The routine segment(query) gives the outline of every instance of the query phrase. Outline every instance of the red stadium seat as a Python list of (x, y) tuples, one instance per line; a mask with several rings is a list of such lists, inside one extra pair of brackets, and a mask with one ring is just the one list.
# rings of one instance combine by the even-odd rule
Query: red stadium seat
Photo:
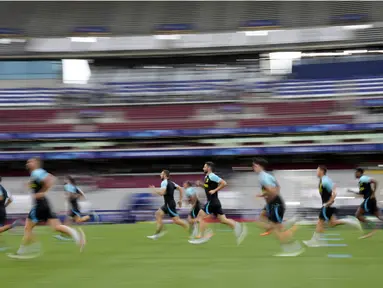
[[(60, 123), (61, 119), (72, 118), (67, 115), (90, 111), (95, 111), (99, 113), (99, 117), (108, 117), (113, 120), (115, 114), (122, 115), (116, 118), (115, 123), (99, 123), (91, 124), (89, 128), (92, 131), (164, 130), (177, 129), (203, 129), (221, 127), (226, 127), (220, 124), (231, 123), (235, 127), (254, 127), (288, 125), (303, 125), (348, 123), (352, 122), (352, 116), (344, 115), (331, 115), (336, 109), (338, 101), (323, 101), (283, 102), (244, 104), (231, 104), (237, 106), (240, 110), (233, 112), (237, 116), (232, 120), (228, 119), (220, 120), (221, 115), (228, 116), (230, 112), (219, 110), (224, 104), (188, 104), (144, 106), (83, 108), (61, 109), (28, 109), (0, 110), (0, 132), (67, 132), (80, 131), (75, 123), (65, 122)], [(202, 120), (201, 116), (207, 116), (210, 120)], [(88, 126), (80, 130), (87, 133)], [(254, 118), (250, 117), (254, 114)]]

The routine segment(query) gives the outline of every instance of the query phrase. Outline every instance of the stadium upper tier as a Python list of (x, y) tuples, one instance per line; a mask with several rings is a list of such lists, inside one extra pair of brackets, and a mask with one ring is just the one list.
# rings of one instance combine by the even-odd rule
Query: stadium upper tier
[(92, 102), (100, 104), (154, 102), (170, 102), (225, 100), (234, 100), (243, 93), (270, 93), (270, 97), (279, 98), (332, 98), (344, 96), (353, 97), (378, 96), (383, 94), (383, 76), (367, 78), (334, 80), (298, 80), (264, 81), (234, 80), (225, 78), (163, 81), (142, 81), (108, 82), (96, 88), (46, 88), (42, 87), (24, 88), (10, 88), (0, 89), (0, 106), (52, 106), (68, 98), (85, 99), (90, 103)]
[(76, 27), (87, 27), (91, 26), (104, 27), (103, 31), (119, 35), (123, 34), (138, 35), (152, 34), (159, 25), (185, 23), (191, 26), (193, 30), (202, 31), (220, 31), (237, 30), (244, 22), (252, 20), (267, 20), (271, 23), (284, 27), (317, 26), (331, 25), (342, 20), (351, 20), (360, 19), (366, 21), (382, 21), (382, 15), (383, 3), (378, 1), (370, 2), (357, 1), (351, 2), (326, 1), (303, 2), (299, 1), (291, 2), (278, 1), (274, 2), (266, 1), (262, 2), (244, 1), (212, 2), (208, 1), (160, 1), (144, 2), (140, 1), (132, 2), (83, 2), (79, 1), (67, 2), (28, 2), (21, 5), (15, 2), (2, 2), (0, 6), (0, 14), (2, 21), (2, 28), (8, 27), (22, 30), (26, 36), (56, 36), (67, 35), (73, 32)]

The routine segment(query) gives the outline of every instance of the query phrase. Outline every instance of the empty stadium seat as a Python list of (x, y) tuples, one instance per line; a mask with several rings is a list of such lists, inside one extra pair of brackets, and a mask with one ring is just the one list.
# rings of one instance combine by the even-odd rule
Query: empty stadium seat
[(341, 115), (339, 116), (325, 116), (303, 117), (292, 117), (294, 118), (288, 117), (283, 118), (257, 119), (246, 119), (240, 121), (240, 127), (258, 127), (265, 126), (265, 127), (269, 126), (292, 125), (290, 126), (298, 125), (333, 124), (347, 123), (351, 123), (353, 118), (352, 116), (346, 116)]
[(272, 83), (275, 85), (273, 89), (278, 96), (282, 98), (302, 98), (306, 97), (315, 98), (345, 96), (361, 96), (378, 95), (383, 92), (383, 77), (371, 77), (369, 78), (352, 79), (332, 80), (296, 80), (289, 80), (277, 83)]
[[(364, 97), (383, 94), (383, 77), (375, 77), (361, 79), (308, 81), (299, 80), (271, 81), (256, 81), (237, 84), (226, 78), (220, 79), (178, 80), (157, 81), (123, 82), (107, 82), (101, 89), (100, 93), (105, 94), (101, 101), (108, 103), (120, 102), (124, 103), (146, 101), (157, 102), (161, 96), (165, 102), (167, 98), (173, 95), (177, 96), (170, 101), (177, 101), (181, 102), (187, 99), (192, 101), (194, 96), (202, 95), (204, 101), (226, 99), (229, 91), (234, 90), (237, 96), (242, 91), (258, 93), (257, 92), (267, 91), (282, 99), (321, 98), (334, 98), (343, 96)], [(19, 106), (24, 106), (28, 107), (37, 106), (54, 106), (61, 97), (79, 97), (80, 100), (83, 95), (90, 95), (89, 99), (90, 103), (97, 89), (68, 87), (68, 88), (34, 88), (27, 88), (0, 89), (0, 107)], [(317, 105), (318, 109), (326, 110), (325, 105), (331, 105), (330, 101)], [(306, 109), (298, 104), (293, 104), (289, 109), (294, 109), (292, 106), (296, 106), (296, 111)], [(278, 105), (273, 108), (279, 110)], [(269, 109), (267, 110), (271, 113), (275, 113)], [(327, 107), (332, 110), (334, 107)]]

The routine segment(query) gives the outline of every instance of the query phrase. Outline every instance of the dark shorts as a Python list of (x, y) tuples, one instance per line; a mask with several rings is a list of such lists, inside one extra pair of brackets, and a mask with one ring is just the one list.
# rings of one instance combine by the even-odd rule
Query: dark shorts
[(55, 213), (52, 210), (47, 200), (43, 200), (45, 201), (37, 202), (30, 212), (28, 216), (28, 218), (32, 220), (35, 223), (41, 222), (45, 222), (50, 219), (56, 219), (57, 217)]
[(322, 207), (319, 214), (319, 218), (320, 220), (329, 221), (331, 218), (336, 212), (336, 208), (334, 207)]
[(197, 218), (198, 214), (201, 209), (200, 205), (198, 202), (192, 209), (190, 212), (191, 219), (192, 218), (194, 219)]
[(277, 203), (278, 204), (266, 205), (265, 209), (269, 208), (267, 214), (269, 221), (273, 222), (274, 223), (282, 223), (285, 211), (285, 207), (283, 204)]
[(176, 205), (175, 201), (174, 203), (166, 203), (160, 208), (165, 214), (170, 216), (171, 217), (177, 217), (179, 216), (177, 212)]
[(368, 198), (364, 200), (360, 206), (366, 213), (375, 214), (378, 210), (378, 208), (376, 198), (370, 199), (372, 198)]
[(76, 217), (81, 217), (81, 212), (79, 208), (79, 206), (77, 200), (75, 201), (71, 200), (73, 201), (70, 201), (71, 209), (68, 214), (68, 216), (73, 218)]
[(219, 215), (224, 215), (221, 204), (219, 200), (214, 200), (216, 201), (209, 201), (209, 202), (205, 204), (203, 209), (205, 213), (209, 215), (212, 214), (216, 216)]
[(6, 223), (6, 212), (5, 208), (0, 208), (0, 227), (4, 226)]

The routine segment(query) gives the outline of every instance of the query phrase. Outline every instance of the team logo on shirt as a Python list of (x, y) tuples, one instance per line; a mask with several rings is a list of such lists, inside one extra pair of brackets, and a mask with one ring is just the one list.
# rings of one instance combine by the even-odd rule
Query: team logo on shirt
[(207, 177), (209, 176), (205, 177), (205, 182), (204, 187), (206, 188), (210, 187), (208, 185), (209, 179), (209, 177)]

